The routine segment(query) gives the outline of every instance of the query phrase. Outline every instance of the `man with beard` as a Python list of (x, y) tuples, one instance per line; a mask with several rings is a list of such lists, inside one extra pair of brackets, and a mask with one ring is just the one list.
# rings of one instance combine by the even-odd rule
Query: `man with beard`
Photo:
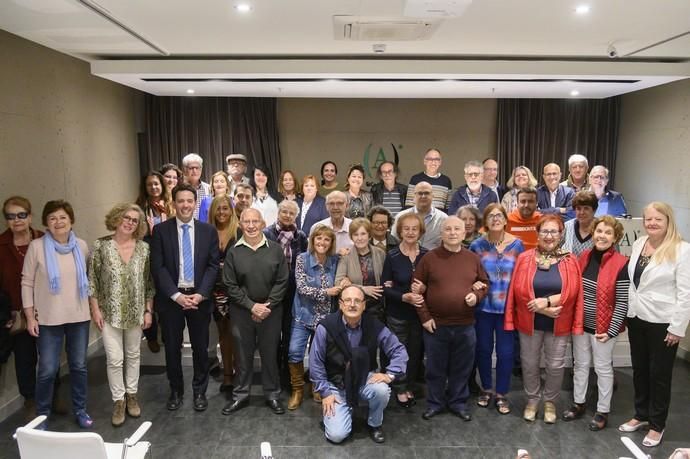
[(517, 192), (518, 208), (512, 212), (508, 214), (508, 222), (506, 228), (506, 232), (520, 239), (523, 243), (526, 251), (537, 246), (537, 233), (536, 226), (542, 215), (537, 209), (537, 192), (534, 188), (528, 187), (524, 187)]
[(470, 205), (478, 209), (482, 214), (488, 204), (498, 202), (498, 196), (492, 189), (482, 184), (483, 178), (483, 165), (477, 161), (468, 161), (464, 167), (464, 175), (466, 184), (457, 189), (452, 198), (449, 208), (449, 215), (454, 215), (461, 206)]

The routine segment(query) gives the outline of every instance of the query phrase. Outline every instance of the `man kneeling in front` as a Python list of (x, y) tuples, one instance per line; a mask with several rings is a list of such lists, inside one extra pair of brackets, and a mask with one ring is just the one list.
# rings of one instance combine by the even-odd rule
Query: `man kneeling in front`
[[(361, 399), (368, 403), (369, 411), (367, 420), (371, 438), (377, 443), (383, 443), (385, 439), (382, 428), (383, 412), (389, 401), (391, 382), (405, 375), (408, 356), (405, 348), (386, 326), (370, 315), (363, 315), (365, 307), (365, 294), (362, 288), (356, 285), (352, 285), (342, 290), (339, 302), (340, 310), (325, 317), (317, 327), (309, 355), (310, 377), (315, 389), (323, 398), (322, 403), (326, 438), (333, 443), (342, 443), (352, 432), (352, 411)], [(379, 349), (388, 359), (389, 363), (384, 372), (378, 372), (376, 353)]]

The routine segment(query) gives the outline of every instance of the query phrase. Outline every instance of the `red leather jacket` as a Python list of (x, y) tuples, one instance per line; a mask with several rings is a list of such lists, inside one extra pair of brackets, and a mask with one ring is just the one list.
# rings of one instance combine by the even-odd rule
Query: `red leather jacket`
[[(534, 313), (527, 308), (527, 303), (534, 298), (533, 280), (537, 269), (535, 254), (535, 249), (530, 249), (519, 255), (513, 273), (506, 302), (504, 328), (507, 331), (517, 330), (522, 333), (532, 336), (534, 329)], [(554, 321), (554, 328), (553, 332), (555, 336), (579, 335), (583, 333), (583, 303), (582, 278), (581, 271), (576, 257), (570, 254), (557, 263), (562, 283), (562, 287), (560, 304), (563, 308), (560, 314)]]

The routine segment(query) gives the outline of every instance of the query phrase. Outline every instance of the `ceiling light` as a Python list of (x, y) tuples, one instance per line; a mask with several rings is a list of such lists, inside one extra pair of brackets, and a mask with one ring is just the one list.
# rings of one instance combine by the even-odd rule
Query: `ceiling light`
[(252, 9), (251, 5), (250, 5), (246, 3), (239, 3), (240, 4), (236, 4), (234, 7), (238, 12), (243, 13), (247, 13), (251, 11)]
[(186, 90), (187, 94), (194, 94), (195, 92), (195, 90), (193, 89), (188, 89)]
[(578, 14), (582, 15), (586, 14), (590, 12), (590, 6), (588, 5), (580, 5), (576, 7), (575, 12)]
[(570, 93), (571, 96), (575, 97), (579, 95), (580, 94), (578, 90), (572, 90)]

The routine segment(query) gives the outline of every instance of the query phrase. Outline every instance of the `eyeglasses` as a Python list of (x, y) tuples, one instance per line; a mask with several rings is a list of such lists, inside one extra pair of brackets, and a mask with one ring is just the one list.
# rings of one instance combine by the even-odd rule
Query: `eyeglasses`
[(131, 217), (126, 215), (125, 214), (122, 218), (123, 221), (129, 222), (136, 225), (137, 224), (139, 223), (139, 219), (135, 217)]
[(390, 170), (381, 170), (380, 172), (382, 176), (385, 175), (392, 175), (394, 174), (394, 170), (392, 169)]
[(478, 177), (482, 174), (479, 172), (472, 172), (470, 173), (465, 173), (465, 176), (472, 177)]
[(246, 226), (251, 225), (256, 226), (260, 225), (262, 221), (257, 219), (258, 220), (242, 220), (242, 222), (241, 223)]
[(487, 219), (490, 220), (499, 220), (499, 221), (504, 219), (504, 217), (502, 213), (498, 213), (496, 214), (492, 214), (488, 215)]
[(27, 218), (28, 218), (29, 214), (28, 212), (21, 212), (17, 213), (5, 213), (4, 215), (6, 219), (6, 220), (11, 221), (17, 219), (23, 220)]
[(432, 194), (431, 192), (425, 191), (419, 191), (414, 193), (418, 196), (428, 196)]
[(380, 226), (384, 226), (388, 224), (388, 221), (386, 220), (384, 221), (372, 221), (371, 224), (373, 225)]
[(607, 177), (603, 175), (593, 175), (589, 177), (592, 179), (604, 180), (608, 178)]
[(552, 236), (554, 237), (559, 235), (560, 233), (560, 231), (556, 230), (543, 230), (539, 231), (539, 233), (540, 236)]
[(358, 306), (363, 305), (364, 301), (365, 300), (356, 298), (354, 299), (340, 299), (340, 302), (347, 306), (357, 305)]
[(430, 157), (424, 158), (426, 160), (424, 161), (435, 162), (441, 162), (441, 158), (439, 157)]

